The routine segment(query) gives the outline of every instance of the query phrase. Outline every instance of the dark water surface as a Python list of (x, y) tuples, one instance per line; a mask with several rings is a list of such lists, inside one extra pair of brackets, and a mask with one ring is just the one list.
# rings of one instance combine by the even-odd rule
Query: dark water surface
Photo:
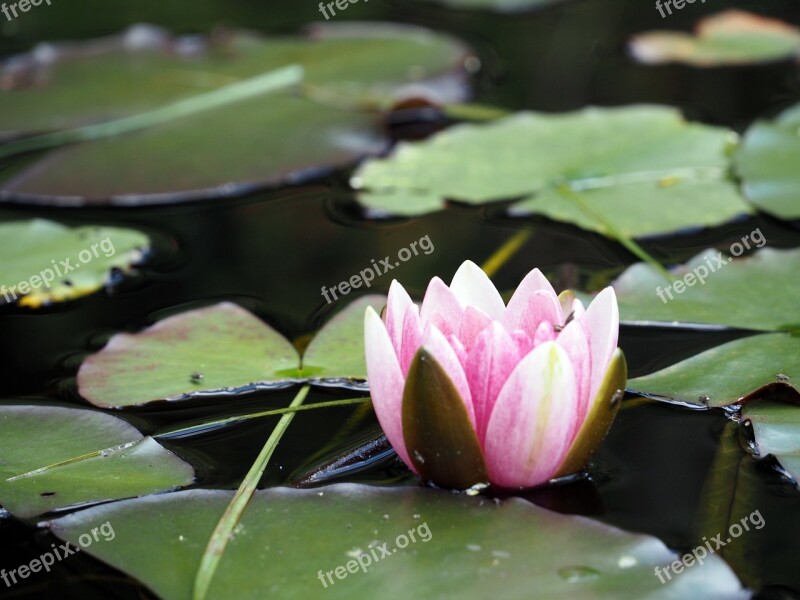
[[(240, 303), (291, 339), (313, 332), (337, 306), (327, 305), (320, 292), (427, 234), (435, 252), (418, 256), (374, 283), (373, 291), (386, 291), (393, 276), (419, 295), (434, 274), (448, 279), (465, 258), (481, 263), (517, 230), (520, 221), (507, 220), (499, 209), (455, 209), (421, 218), (377, 223), (364, 220), (345, 187), (347, 172), (239, 199), (142, 209), (54, 209), (0, 208), (0, 220), (45, 217), (71, 224), (103, 223), (141, 228), (154, 236), (156, 252), (139, 273), (112, 291), (36, 312), (14, 307), (0, 307), (0, 370), (4, 398), (84, 404), (74, 392), (74, 376), (81, 359), (119, 330), (137, 330), (168, 314), (225, 299)], [(348, 8), (346, 19), (377, 19), (416, 23), (451, 32), (473, 44), (485, 67), (474, 83), (478, 101), (516, 109), (569, 110), (589, 104), (612, 105), (649, 101), (680, 106), (693, 118), (742, 130), (754, 117), (772, 114), (800, 97), (797, 73), (788, 63), (756, 68), (693, 70), (680, 67), (644, 68), (624, 56), (624, 41), (633, 32), (665, 26), (650, 1), (586, 0), (526, 17), (452, 12), (431, 5), (373, 0)], [(528, 495), (531, 500), (559, 511), (586, 514), (626, 529), (657, 535), (675, 549), (690, 550), (709, 532), (703, 527), (704, 491), (728, 419), (722, 410), (700, 411), (630, 398), (591, 466), (591, 479)], [(90, 37), (110, 33), (135, 21), (151, 21), (183, 31), (205, 30), (219, 22), (271, 32), (288, 32), (319, 18), (316, 1), (136, 3), (86, 1), (48, 7), (11, 27), (0, 28), (5, 52), (18, 51), (41, 39)], [(747, 489), (767, 526), (740, 539), (753, 562), (736, 573), (765, 598), (800, 598), (800, 568), (794, 543), (800, 533), (800, 494), (776, 471), (774, 460), (755, 461), (742, 450), (742, 461), (730, 477), (734, 490)], [(616, 243), (569, 227), (527, 220), (533, 239), (494, 277), (499, 289), (511, 290), (532, 267), (541, 267), (560, 288), (606, 281), (635, 259)], [(262, 484), (282, 484), (306, 469), (310, 458), (346, 427), (351, 431), (327, 456), (354, 445), (376, 431), (374, 417), (358, 409), (342, 408), (299, 414), (279, 446)], [(236, 488), (277, 421), (274, 417), (165, 443), (197, 466), (200, 486)], [(137, 583), (84, 555), (59, 562), (48, 577), (30, 578), (7, 592), (0, 583), (0, 598), (150, 598)], [(705, 332), (625, 327), (620, 340), (634, 376), (653, 371), (747, 332)], [(723, 248), (760, 226), (772, 248), (800, 246), (800, 233), (780, 223), (761, 218), (644, 244), (665, 263), (681, 261), (712, 245)], [(188, 408), (155, 406), (121, 414), (149, 434), (169, 424), (288, 405), (295, 389), (230, 398), (207, 399)], [(0, 520), (0, 568), (11, 569), (38, 556), (55, 540), (46, 533), (6, 516)], [(711, 0), (671, 17), (669, 28), (686, 27), (704, 14), (732, 6), (752, 10), (767, 7), (770, 14), (800, 24), (797, 1), (731, 2)], [(389, 482), (406, 478), (407, 471), (389, 457), (348, 476), (350, 481)], [(309, 401), (353, 397), (353, 392), (313, 390)], [(395, 130), (400, 135), (434, 126), (425, 122)]]

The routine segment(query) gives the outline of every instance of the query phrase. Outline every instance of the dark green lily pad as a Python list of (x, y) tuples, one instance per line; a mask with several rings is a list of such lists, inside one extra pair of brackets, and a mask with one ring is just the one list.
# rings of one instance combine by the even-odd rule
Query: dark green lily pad
[(360, 191), (360, 202), (377, 214), (418, 215), (443, 209), (448, 199), (476, 205), (507, 199), (525, 198), (509, 208), (514, 216), (538, 215), (575, 224), (588, 230), (610, 235), (605, 225), (558, 191), (564, 184), (581, 195), (594, 212), (604, 215), (624, 236), (637, 237), (675, 232), (684, 228), (716, 225), (752, 211), (727, 176), (729, 148), (736, 136), (727, 129), (686, 122), (674, 109), (651, 106), (604, 109), (594, 108), (566, 114), (518, 113), (488, 124), (455, 126), (423, 142), (401, 143), (388, 158), (367, 160), (354, 175), (350, 183)]
[(737, 403), (764, 386), (782, 381), (784, 375), (789, 377), (789, 382), (782, 385), (791, 386), (790, 382), (800, 380), (800, 338), (785, 334), (776, 333), (760, 335), (734, 341), (711, 349), (650, 375), (628, 381), (628, 388), (641, 394), (694, 404), (713, 406), (724, 406)]
[(367, 304), (380, 309), (385, 303), (384, 296), (366, 296), (350, 304), (320, 332), (306, 352), (307, 368), (303, 365), (295, 347), (278, 332), (238, 305), (226, 303), (182, 313), (166, 319), (137, 334), (118, 334), (99, 352), (87, 358), (81, 366), (77, 377), (79, 393), (94, 405), (110, 408), (135, 406), (158, 400), (180, 400), (214, 393), (244, 391), (249, 388), (279, 386), (306, 381), (328, 384), (366, 379), (363, 339), (363, 317)]
[[(692, 567), (663, 585), (654, 574), (655, 566), (664, 566), (678, 558), (656, 538), (628, 533), (584, 518), (556, 514), (517, 498), (499, 502), (419, 488), (383, 488), (345, 484), (307, 490), (276, 488), (256, 492), (223, 557), (209, 591), (208, 598), (236, 597), (245, 600), (269, 597), (345, 599), (379, 597), (388, 600), (426, 597), (476, 599), (497, 596), (500, 589), (504, 598), (641, 598), (656, 594), (661, 598), (744, 598), (748, 596), (725, 563), (712, 554), (704, 565)], [(203, 550), (215, 524), (232, 496), (232, 491), (194, 490), (95, 507), (51, 522), (53, 533), (76, 544), (80, 535), (107, 521), (114, 526), (115, 540), (93, 544), (84, 550), (140, 580), (164, 600), (189, 600), (192, 596), (192, 584)], [(363, 551), (363, 564), (373, 551), (376, 559), (362, 571), (355, 560)], [(386, 555), (378, 548), (385, 544)]]
[[(263, 38), (251, 33), (233, 32), (200, 42), (175, 39), (163, 34), (134, 34), (55, 50), (53, 64), (38, 63), (35, 54), (16, 63), (18, 72), (6, 76), (17, 83), (16, 89), (0, 93), (0, 127), (7, 137), (72, 128), (138, 114), (291, 65), (302, 67), (305, 74), (300, 86), (236, 102), (125, 135), (73, 145), (49, 152), (40, 160), (10, 172), (0, 184), (0, 199), (60, 204), (103, 203), (151, 203), (219, 196), (294, 179), (311, 171), (342, 166), (382, 149), (385, 143), (379, 120), (367, 108), (378, 108), (409, 94), (431, 95), (443, 103), (463, 99), (462, 63), (467, 54), (464, 47), (450, 38), (417, 27), (371, 23), (367, 25), (337, 24), (318, 26), (302, 37)], [(199, 55), (185, 56), (180, 52), (187, 47), (200, 48)]]
[[(800, 269), (800, 250), (779, 250), (764, 248), (745, 258), (734, 259), (716, 250), (707, 250), (672, 271), (680, 281), (694, 282), (677, 289), (673, 283), (667, 292), (669, 284), (662, 275), (649, 265), (639, 263), (626, 270), (613, 284), (617, 293), (621, 319), (627, 322), (674, 322), (724, 325), (736, 328), (770, 331), (796, 331), (800, 325), (797, 309), (797, 299), (800, 295), (800, 284), (796, 275)], [(756, 229), (748, 240), (752, 249), (767, 242)], [(697, 277), (698, 273), (706, 281), (702, 285)], [(692, 272), (695, 278), (684, 279)], [(705, 271), (697, 270), (705, 265)]]
[(0, 254), (3, 258), (0, 267), (0, 303), (17, 302), (21, 305), (36, 308), (49, 303), (71, 300), (97, 291), (105, 284), (112, 269), (126, 271), (140, 260), (150, 242), (146, 234), (133, 230), (108, 227), (89, 226), (73, 228), (48, 220), (35, 219), (0, 224)]
[(746, 405), (742, 412), (742, 418), (750, 422), (753, 428), (757, 451), (761, 456), (774, 455), (784, 469), (789, 473), (796, 483), (800, 484), (800, 406), (784, 402), (766, 401), (754, 401)]
[[(785, 22), (737, 10), (728, 10), (702, 20), (697, 24), (695, 35), (677, 31), (655, 31), (639, 34), (631, 40), (630, 49), (634, 58), (640, 62), (649, 64), (682, 63), (697, 67), (711, 67), (760, 63), (787, 59), (800, 54), (800, 30)], [(666, 2), (662, 2), (662, 16), (667, 17)]]
[(194, 471), (190, 465), (121, 419), (95, 411), (46, 406), (0, 405), (0, 503), (15, 516), (25, 518), (76, 505), (132, 497), (170, 490), (193, 483)]
[(751, 126), (746, 133), (742, 144), (735, 156), (737, 170), (743, 180), (743, 187), (746, 197), (758, 208), (778, 218), (785, 219), (800, 219), (800, 172), (797, 167), (800, 162), (800, 105), (795, 105), (770, 122), (758, 122)]

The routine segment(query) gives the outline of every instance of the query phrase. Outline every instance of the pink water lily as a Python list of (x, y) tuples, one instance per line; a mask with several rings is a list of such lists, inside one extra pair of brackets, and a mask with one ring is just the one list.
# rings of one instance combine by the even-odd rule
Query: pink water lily
[(488, 276), (469, 260), (460, 266), (449, 287), (438, 277), (431, 280), (421, 306), (416, 305), (397, 281), (392, 282), (383, 319), (370, 307), (365, 316), (365, 339), (368, 377), (375, 411), (386, 435), (402, 460), (422, 478), (446, 487), (464, 487), (485, 482), (507, 488), (532, 487), (581, 469), (606, 433), (616, 413), (627, 376), (624, 358), (617, 348), (619, 320), (616, 298), (612, 287), (601, 291), (587, 309), (570, 291), (559, 296), (538, 269), (529, 272), (506, 305)]

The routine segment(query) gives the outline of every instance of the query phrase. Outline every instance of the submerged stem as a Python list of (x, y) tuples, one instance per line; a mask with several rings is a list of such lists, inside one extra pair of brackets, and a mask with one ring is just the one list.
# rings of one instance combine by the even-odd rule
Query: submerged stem
[[(294, 411), (283, 415), (233, 497), (214, 530), (202, 557), (194, 583), (192, 600), (204, 600), (210, 588), (213, 577), (235, 528), (239, 523), (250, 501), (274, 451), (295, 415)], [(306, 384), (298, 393), (289, 408), (300, 407), (311, 388)]]
[(202, 422), (194, 425), (186, 426), (153, 434), (154, 439), (182, 437), (211, 428), (223, 426), (229, 424), (270, 416), (289, 414), (302, 411), (370, 403), (372, 398), (352, 398), (299, 406), (292, 405), (288, 407), (263, 411)]
[(523, 230), (516, 233), (513, 237), (508, 240), (484, 262), (481, 268), (491, 279), (502, 267), (509, 260), (517, 253), (532, 236), (532, 232), (527, 230)]
[(603, 225), (613, 239), (617, 241), (638, 258), (656, 269), (666, 280), (671, 282), (675, 280), (674, 276), (667, 271), (665, 267), (647, 252), (637, 243), (631, 238), (623, 233), (608, 219), (603, 215), (591, 208), (582, 195), (578, 193), (567, 183), (556, 186), (557, 192), (563, 197), (573, 202), (582, 211), (587, 215), (593, 218)]

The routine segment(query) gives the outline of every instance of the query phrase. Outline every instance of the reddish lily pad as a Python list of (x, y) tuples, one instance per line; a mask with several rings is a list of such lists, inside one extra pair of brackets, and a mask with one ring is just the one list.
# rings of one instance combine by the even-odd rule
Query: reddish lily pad
[(80, 394), (97, 406), (116, 408), (139, 405), (158, 400), (181, 400), (214, 393), (239, 392), (262, 387), (267, 388), (308, 381), (330, 385), (337, 383), (349, 384), (366, 378), (363, 342), (363, 314), (369, 304), (379, 310), (385, 303), (384, 296), (366, 296), (350, 304), (321, 330), (306, 352), (310, 364), (306, 365), (293, 345), (278, 332), (238, 305), (224, 303), (171, 316), (137, 334), (118, 334), (99, 352), (87, 358), (81, 366), (77, 378)]
[[(630, 50), (635, 59), (645, 64), (682, 63), (697, 67), (707, 67), (741, 65), (781, 60), (800, 55), (800, 29), (781, 21), (738, 10), (729, 10), (702, 20), (697, 25), (695, 35), (674, 31), (654, 31), (640, 34), (631, 39)], [(661, 10), (666, 11), (666, 2), (661, 2)], [(667, 16), (665, 11), (661, 16)]]

